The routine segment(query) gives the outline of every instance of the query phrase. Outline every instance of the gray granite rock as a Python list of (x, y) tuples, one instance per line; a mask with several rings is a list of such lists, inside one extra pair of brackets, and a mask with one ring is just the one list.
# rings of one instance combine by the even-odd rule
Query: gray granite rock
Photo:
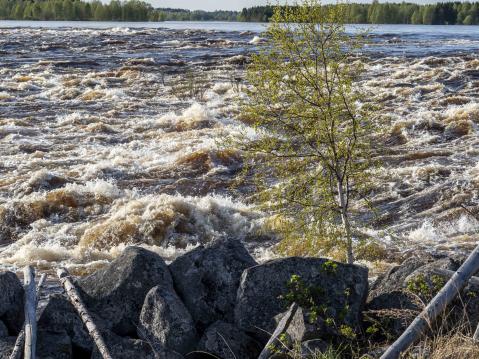
[(139, 337), (149, 342), (156, 348), (168, 348), (183, 354), (190, 352), (195, 347), (197, 340), (197, 335), (194, 323), (190, 314), (176, 293), (171, 289), (166, 289), (162, 287), (154, 287), (148, 292), (140, 314), (140, 322), (138, 330)]
[(231, 324), (220, 321), (218, 321), (208, 327), (198, 345), (197, 350), (211, 354), (223, 359), (235, 359), (239, 358), (246, 359), (256, 359), (260, 353), (262, 348), (257, 342), (240, 330)]
[(11, 272), (0, 273), (0, 318), (7, 327), (11, 335), (17, 335), (21, 329), (23, 324), (24, 318), (23, 304), (24, 300), (24, 292), (22, 284), (15, 274)]
[(346, 325), (355, 331), (359, 331), (361, 326), (361, 313), (365, 303), (368, 291), (368, 271), (365, 267), (334, 262), (319, 258), (307, 258), (292, 257), (270, 261), (247, 269), (243, 273), (237, 296), (237, 303), (235, 309), (235, 320), (238, 327), (264, 343), (269, 339), (267, 333), (272, 333), (276, 326), (275, 317), (286, 310), (289, 302), (283, 298), (292, 290), (288, 285), (293, 275), (300, 279), (302, 285), (310, 291), (311, 297), (317, 307), (322, 308), (317, 314), (325, 319), (335, 320), (336, 325)]
[(120, 336), (136, 336), (140, 313), (146, 295), (150, 289), (156, 286), (160, 286), (170, 289), (172, 288), (172, 279), (168, 268), (163, 259), (155, 253), (139, 247), (128, 247), (118, 258), (109, 265), (82, 279), (77, 282), (83, 299), (88, 308), (102, 318), (111, 330)]
[(170, 266), (176, 290), (190, 312), (199, 329), (203, 330), (210, 324), (218, 320), (231, 321), (233, 320), (236, 295), (242, 273), (247, 268), (257, 264), (238, 239), (222, 238), (204, 247), (199, 247), (176, 259)]

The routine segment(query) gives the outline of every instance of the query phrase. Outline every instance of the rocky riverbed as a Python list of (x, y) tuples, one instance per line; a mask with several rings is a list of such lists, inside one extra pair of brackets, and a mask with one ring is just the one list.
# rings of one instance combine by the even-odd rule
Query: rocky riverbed
[[(393, 268), (369, 286), (368, 269), (362, 266), (343, 264), (326, 259), (291, 257), (273, 260), (258, 265), (243, 245), (234, 238), (221, 238), (184, 254), (168, 265), (158, 254), (139, 247), (129, 247), (111, 264), (75, 282), (81, 296), (103, 336), (114, 358), (195, 358), (256, 359), (279, 322), (293, 302), (299, 305), (289, 326), (270, 349), (273, 358), (313, 357), (313, 353), (326, 352), (332, 348), (343, 348), (344, 357), (378, 357), (388, 343), (399, 335), (428, 301), (448, 279), (447, 270), (456, 270), (464, 258), (458, 257), (411, 257), (401, 265)], [(49, 295), (39, 312), (38, 329), (38, 358), (56, 359), (101, 357), (80, 318), (64, 293)], [(10, 271), (0, 274), (0, 358), (8, 358), (23, 321), (23, 288), (18, 278)], [(479, 320), (479, 285), (474, 281), (469, 284), (449, 309), (446, 318), (439, 322), (442, 328), (459, 323), (461, 317), (467, 316), (467, 326), (460, 330), (474, 329)], [(347, 355), (349, 346), (355, 350)]]

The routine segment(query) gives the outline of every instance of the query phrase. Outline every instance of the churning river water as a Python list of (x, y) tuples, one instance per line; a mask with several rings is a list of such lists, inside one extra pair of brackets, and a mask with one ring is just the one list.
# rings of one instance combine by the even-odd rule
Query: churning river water
[[(246, 59), (260, 42), (264, 24), (171, 22), (160, 23), (26, 22), (0, 21), (0, 266), (17, 267), (30, 263), (44, 269), (65, 265), (77, 273), (87, 273), (113, 259), (129, 244), (140, 244), (171, 259), (198, 244), (224, 234), (243, 239), (260, 260), (271, 255), (259, 233), (264, 217), (248, 202), (248, 188), (230, 188), (241, 167), (241, 153), (220, 147), (221, 138), (249, 129), (235, 118), (238, 114), (237, 98), (241, 95)], [(479, 142), (477, 134), (479, 119), (479, 27), (413, 26), (383, 25), (371, 29), (371, 42), (361, 58), (368, 70), (360, 85), (372, 94), (370, 100), (380, 104), (385, 130), (380, 140), (387, 150), (381, 156), (383, 169), (379, 172), (372, 202), (376, 209), (375, 216), (362, 219), (361, 229), (396, 254), (415, 249), (438, 251), (467, 250), (476, 243), (479, 223), (473, 216), (479, 212)]]

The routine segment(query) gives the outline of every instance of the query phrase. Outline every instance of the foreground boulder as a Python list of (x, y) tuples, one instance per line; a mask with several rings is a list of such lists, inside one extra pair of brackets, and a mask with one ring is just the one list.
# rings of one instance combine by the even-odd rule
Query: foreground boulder
[[(65, 332), (71, 340), (73, 346), (77, 352), (87, 355), (93, 350), (93, 343), (82, 321), (74, 308), (65, 296), (58, 294), (52, 294), (49, 298), (47, 303), (38, 321), (38, 330), (41, 331), (51, 333), (61, 333)], [(103, 322), (96, 317), (94, 319), (96, 324), (100, 327), (104, 326)]]
[(407, 327), (422, 309), (422, 304), (416, 295), (405, 290), (407, 277), (416, 270), (429, 263), (434, 262), (434, 258), (427, 256), (422, 257), (412, 257), (405, 260), (402, 265), (393, 267), (387, 272), (379, 277), (371, 287), (367, 303), (365, 315), (366, 331), (371, 333), (372, 338), (378, 340), (392, 337), (395, 338), (401, 335)]
[(250, 359), (257, 358), (260, 353), (262, 348), (257, 342), (247, 335), (231, 324), (220, 321), (218, 321), (208, 327), (198, 345), (198, 351), (212, 354), (216, 357), (224, 359), (237, 359), (235, 358)]
[(354, 332), (359, 331), (361, 320), (361, 312), (367, 296), (368, 286), (368, 272), (367, 268), (354, 265), (343, 264), (319, 258), (307, 258), (292, 257), (272, 261), (246, 269), (241, 278), (241, 282), (238, 292), (235, 310), (235, 321), (239, 328), (251, 334), (264, 343), (269, 339), (267, 333), (272, 333), (276, 326), (275, 317), (284, 312), (291, 302), (295, 301), (307, 311), (311, 322), (322, 320)]
[(415, 294), (402, 290), (395, 290), (389, 292), (380, 294), (370, 300), (367, 304), (365, 315), (366, 331), (371, 333), (373, 338), (377, 339), (396, 338), (400, 336), (408, 326), (421, 311), (423, 306), (420, 300)]
[[(447, 282), (451, 276), (460, 266), (465, 259), (464, 255), (439, 258), (428, 257), (418, 258), (409, 258), (400, 265), (393, 268), (383, 276), (379, 277), (372, 287), (365, 312), (368, 324), (377, 337), (388, 338), (396, 338), (403, 332), (416, 316)], [(467, 326), (473, 331), (479, 322), (479, 284), (475, 281), (471, 281), (447, 309), (447, 321), (438, 321), (443, 330), (464, 322), (464, 316), (467, 317)]]
[(71, 340), (66, 331), (56, 332), (51, 332), (40, 330), (42, 331), (38, 331), (37, 344), (37, 357), (40, 359), (70, 359), (72, 356), (72, 344)]
[(0, 338), (0, 359), (9, 359), (10, 357), (11, 352), (12, 352), (16, 341), (16, 337), (8, 337)]
[(201, 331), (216, 320), (232, 321), (237, 289), (239, 285), (241, 276), (244, 270), (257, 264), (239, 240), (222, 238), (205, 247), (201, 246), (176, 259), (170, 266), (176, 289)]
[[(111, 332), (102, 332), (103, 338), (113, 359), (131, 359), (135, 358), (148, 359), (155, 359), (159, 358), (178, 359), (182, 357), (177, 357), (173, 354), (167, 354), (161, 353), (161, 356), (156, 356), (154, 351), (151, 347), (151, 345), (146, 342), (141, 340), (118, 336)], [(91, 359), (102, 359), (103, 357), (95, 346)]]
[(78, 281), (79, 289), (87, 307), (93, 312), (98, 314), (105, 322), (112, 331), (119, 335), (126, 336), (136, 336), (136, 332), (139, 321), (140, 312), (146, 295), (151, 288), (158, 286), (172, 290), (172, 279), (167, 266), (161, 257), (154, 253), (145, 249), (137, 247), (127, 247), (120, 257), (119, 257), (108, 266)]
[[(429, 263), (437, 262), (432, 256), (425, 256), (423, 257), (412, 257), (407, 259), (400, 265), (392, 268), (384, 274), (378, 277), (378, 278), (371, 287), (368, 298), (371, 299), (381, 294), (399, 290), (402, 290), (405, 286), (405, 281), (407, 277), (417, 269)], [(442, 260), (441, 263), (443, 263), (445, 267), (452, 269), (452, 263), (447, 259), (446, 261)], [(456, 265), (454, 268), (458, 268)]]
[[(302, 307), (298, 307), (298, 309), (294, 315), (288, 328), (286, 331), (289, 343), (300, 343), (313, 340), (320, 338), (329, 339), (327, 340), (340, 338), (341, 336), (340, 330), (341, 328), (333, 324), (329, 324), (326, 317), (326, 319), (320, 316), (312, 320), (310, 309), (303, 309)], [(278, 319), (282, 317), (279, 315)]]
[(309, 340), (302, 343), (301, 344), (301, 353), (302, 357), (306, 358), (310, 357), (314, 358), (323, 353), (327, 352), (329, 345), (324, 341), (319, 339), (315, 339), (313, 340)]
[(155, 349), (163, 349), (165, 347), (183, 354), (190, 352), (194, 347), (197, 341), (197, 336), (195, 326), (192, 317), (175, 292), (158, 286), (151, 289), (147, 294), (140, 316), (140, 324), (138, 330), (139, 337), (147, 341), (153, 345)]
[(17, 335), (21, 329), (23, 324), (24, 318), (23, 302), (24, 300), (24, 291), (22, 285), (16, 275), (11, 272), (0, 273), (0, 319), (7, 327), (11, 335)]
[(0, 338), (3, 338), (8, 336), (8, 329), (2, 321), (0, 321)]

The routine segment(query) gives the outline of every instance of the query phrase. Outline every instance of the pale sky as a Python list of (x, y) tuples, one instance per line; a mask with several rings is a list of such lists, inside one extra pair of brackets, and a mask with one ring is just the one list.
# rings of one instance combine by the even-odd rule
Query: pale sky
[(178, 8), (196, 10), (208, 10), (208, 11), (221, 9), (222, 10), (240, 10), (245, 7), (248, 7), (267, 4), (269, 2), (266, 0), (147, 0), (155, 7), (163, 7)]
[[(193, 10), (206, 10), (210, 11), (215, 10), (240, 10), (245, 7), (248, 7), (267, 4), (269, 0), (145, 0), (150, 3), (155, 7), (188, 9)], [(437, 1), (431, 0), (413, 0), (410, 2), (423, 3), (432, 3)], [(356, 0), (351, 2), (365, 3), (370, 2), (373, 0)], [(325, 0), (324, 3), (333, 2), (335, 0)], [(274, 0), (269, 2), (275, 4), (276, 4), (276, 0)], [(289, 0), (289, 4), (295, 1), (293, 0)], [(284, 2), (287, 0), (280, 0), (280, 2)], [(402, 0), (396, 0), (395, 2), (399, 2)], [(380, 1), (384, 3), (384, 0)]]

